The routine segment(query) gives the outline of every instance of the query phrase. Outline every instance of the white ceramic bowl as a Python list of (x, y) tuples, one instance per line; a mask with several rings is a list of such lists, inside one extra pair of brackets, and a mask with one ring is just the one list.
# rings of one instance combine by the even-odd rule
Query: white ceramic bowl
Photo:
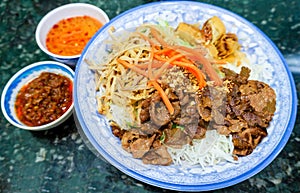
[(11, 78), (7, 83), (3, 90), (1, 98), (1, 109), (3, 113), (5, 118), (13, 125), (19, 128), (27, 130), (33, 130), (37, 131), (42, 130), (46, 130), (57, 126), (62, 123), (68, 118), (72, 115), (74, 103), (73, 102), (69, 108), (64, 114), (54, 121), (44, 125), (38, 126), (28, 126), (24, 124), (20, 121), (16, 115), (15, 109), (15, 105), (16, 97), (20, 89), (26, 84), (30, 81), (37, 77), (43, 72), (50, 72), (62, 75), (68, 77), (73, 83), (74, 75), (74, 71), (69, 67), (61, 63), (53, 61), (44, 61), (35, 63), (34, 63), (25, 67), (19, 71), (13, 76)]
[(55, 54), (50, 52), (46, 47), (46, 37), (51, 28), (57, 23), (62, 20), (65, 19), (78, 16), (89, 16), (94, 18), (101, 22), (103, 25), (110, 21), (106, 13), (101, 9), (93, 5), (84, 3), (70, 3), (72, 4), (67, 4), (59, 7), (51, 11), (44, 16), (39, 23), (36, 29), (35, 35), (36, 41), (40, 49), (48, 55), (53, 59), (60, 62), (67, 64), (71, 66), (75, 66), (80, 56), (80, 54), (72, 56), (64, 56)]

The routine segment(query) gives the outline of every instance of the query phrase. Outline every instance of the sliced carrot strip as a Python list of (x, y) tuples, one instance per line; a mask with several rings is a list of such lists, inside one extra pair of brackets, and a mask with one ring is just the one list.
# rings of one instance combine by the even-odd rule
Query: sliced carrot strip
[(131, 69), (139, 74), (144, 75), (142, 76), (148, 77), (148, 74), (144, 71), (134, 65), (129, 63), (126, 61), (119, 58), (116, 60), (121, 64), (127, 68)]
[(198, 52), (191, 48), (185, 47), (181, 47), (176, 50), (178, 51), (184, 55), (189, 59), (193, 61), (195, 64), (199, 63), (203, 65), (205, 71), (211, 80), (215, 82), (215, 84), (219, 86), (222, 85), (222, 81), (215, 70), (212, 66), (210, 62), (199, 52)]
[(166, 106), (166, 107), (171, 115), (173, 115), (175, 110), (174, 109), (167, 95), (161, 87), (157, 82), (158, 81), (153, 80), (149, 80), (149, 84), (153, 85), (153, 87), (157, 90), (161, 97), (163, 101)]
[(165, 69), (168, 68), (169, 65), (174, 61), (184, 56), (180, 54), (178, 54), (168, 59), (163, 65), (157, 72), (154, 77), (155, 80), (159, 78), (162, 74)]

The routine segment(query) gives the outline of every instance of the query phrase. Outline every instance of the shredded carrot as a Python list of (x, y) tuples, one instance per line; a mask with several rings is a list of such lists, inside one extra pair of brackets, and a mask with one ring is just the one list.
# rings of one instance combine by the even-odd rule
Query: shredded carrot
[[(199, 67), (195, 65), (199, 64), (203, 65), (205, 71), (211, 80), (215, 81), (215, 85), (221, 85), (222, 81), (212, 66), (209, 60), (204, 57), (204, 53), (199, 50), (182, 46), (172, 46), (167, 43), (161, 36), (158, 31), (154, 27), (150, 27), (151, 33), (156, 41), (155, 43), (153, 40), (141, 33), (137, 33), (145, 40), (148, 41), (151, 46), (150, 57), (148, 63), (138, 64), (131, 64), (126, 61), (119, 59), (116, 60), (127, 68), (131, 69), (139, 74), (141, 74), (149, 79), (148, 84), (153, 86), (157, 90), (161, 97), (168, 110), (171, 115), (174, 113), (174, 109), (166, 93), (161, 87), (157, 81), (165, 70), (173, 65), (181, 67), (185, 69), (195, 76), (198, 82), (198, 85), (200, 89), (206, 86), (205, 76)], [(153, 69), (156, 69), (155, 75)], [(158, 42), (161, 45), (157, 45)]]
[[(97, 20), (89, 16), (77, 16), (66, 19), (60, 21), (51, 28), (47, 35), (46, 40), (46, 46), (49, 51), (53, 53), (66, 56), (77, 55), (81, 53), (87, 43), (94, 34), (101, 28), (103, 24)], [(67, 46), (67, 50), (66, 47), (64, 47)]]
[(212, 66), (208, 59), (207, 59), (199, 52), (194, 50), (194, 49), (182, 46), (180, 47), (178, 47), (177, 50), (178, 51), (183, 54), (189, 59), (193, 61), (195, 63), (199, 63), (203, 65), (205, 71), (211, 80), (215, 82), (216, 85), (222, 85), (222, 81), (215, 70)]
[(121, 64), (127, 68), (128, 68), (138, 73), (139, 74), (144, 75), (142, 76), (148, 77), (148, 73), (147, 75), (146, 71), (141, 70), (140, 68), (136, 67), (136, 65), (131, 64), (126, 61), (119, 58), (116, 60)]
[(167, 95), (161, 87), (157, 82), (158, 81), (153, 80), (149, 80), (149, 84), (153, 85), (153, 87), (157, 90), (161, 97), (163, 101), (166, 106), (166, 107), (171, 115), (173, 115), (175, 110), (174, 109), (174, 108), (171, 103)]
[[(155, 58), (159, 60), (165, 61), (165, 64), (170, 64), (179, 66), (184, 68), (192, 73), (196, 78), (198, 82), (199, 86), (199, 88), (202, 88), (206, 86), (206, 83), (205, 78), (201, 70), (197, 67), (189, 60), (183, 55), (182, 54), (177, 52), (177, 54), (173, 56), (170, 57), (172, 58), (163, 57), (159, 55), (154, 55), (154, 59)], [(162, 67), (161, 67), (159, 71), (157, 73), (155, 77), (155, 79), (158, 79), (161, 75), (164, 69), (166, 68)], [(182, 61), (178, 61), (179, 58)], [(173, 52), (168, 52), (171, 53), (175, 53)]]
[(154, 77), (155, 80), (159, 78), (162, 74), (165, 69), (168, 68), (169, 65), (174, 61), (184, 56), (180, 54), (178, 54), (173, 56), (172, 57), (165, 61), (165, 62), (161, 68), (157, 71)]
[(200, 88), (202, 88), (206, 86), (206, 83), (205, 78), (201, 70), (193, 64), (179, 61), (174, 61), (173, 64), (184, 68), (190, 71), (196, 78), (198, 82)]
[(171, 55), (175, 53), (176, 52), (172, 49), (167, 48), (163, 48), (163, 49), (156, 50), (155, 53), (157, 55), (161, 55), (162, 54), (167, 55)]
[[(162, 61), (166, 61), (169, 59), (161, 56), (161, 54), (166, 55), (170, 55), (175, 53), (178, 52), (185, 56), (188, 59), (193, 61), (193, 63), (199, 63), (203, 65), (205, 71), (211, 80), (215, 82), (216, 85), (222, 85), (222, 81), (221, 79), (216, 72), (209, 60), (205, 58), (201, 50), (197, 50), (183, 46), (172, 46), (167, 43), (160, 35), (159, 33), (154, 27), (150, 27), (150, 30), (152, 35), (163, 48), (163, 49), (159, 50), (155, 53), (154, 58)], [(152, 46), (153, 47), (154, 42), (147, 37), (141, 34)], [(206, 85), (201, 81), (199, 85)], [(202, 80), (198, 74), (198, 78), (196, 79), (201, 80)], [(201, 71), (202, 77), (203, 75)]]
[(167, 61), (167, 58), (163, 55), (164, 56), (155, 54), (154, 57), (156, 59), (160, 61)]

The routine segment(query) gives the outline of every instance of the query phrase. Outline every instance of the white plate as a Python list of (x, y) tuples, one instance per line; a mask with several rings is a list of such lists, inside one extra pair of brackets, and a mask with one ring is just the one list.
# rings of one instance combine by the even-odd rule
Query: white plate
[[(98, 32), (86, 48), (83, 53), (78, 63), (75, 74), (74, 92), (75, 108), (79, 130), (92, 151), (103, 157), (110, 163), (117, 168), (128, 175), (146, 183), (163, 188), (184, 191), (203, 191), (217, 189), (233, 185), (249, 178), (265, 168), (279, 153), (285, 145), (290, 135), (294, 125), (296, 114), (296, 93), (293, 79), (281, 54), (269, 38), (251, 23), (237, 15), (231, 12), (215, 6), (196, 2), (180, 1), (172, 1), (147, 4), (130, 10), (120, 15), (113, 19)], [(104, 59), (102, 57), (106, 55), (103, 41), (109, 38), (108, 31), (112, 25), (117, 31), (134, 28), (146, 22), (157, 23), (157, 20), (166, 20), (175, 28), (179, 22), (195, 23), (198, 22), (202, 23), (214, 15), (218, 16), (225, 24), (227, 31), (237, 34), (245, 52), (253, 65), (252, 74), (251, 78), (260, 80), (269, 84), (275, 91), (277, 95), (276, 111), (273, 119), (268, 129), (269, 134), (250, 155), (240, 158), (241, 164), (236, 164), (228, 163), (224, 165), (210, 168), (206, 171), (202, 171), (200, 166), (190, 166), (182, 167), (174, 165), (168, 166), (156, 166), (143, 164), (141, 160), (133, 159), (131, 155), (122, 149), (119, 138), (114, 137), (105, 117), (98, 114), (96, 106), (94, 72), (90, 69), (83, 59), (88, 58), (97, 61)]]

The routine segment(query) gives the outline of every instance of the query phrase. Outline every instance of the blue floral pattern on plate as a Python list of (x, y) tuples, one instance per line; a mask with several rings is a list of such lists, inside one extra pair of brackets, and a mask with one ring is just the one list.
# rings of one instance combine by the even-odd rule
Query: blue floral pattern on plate
[[(256, 174), (268, 165), (279, 153), (286, 143), (290, 135), (294, 125), (296, 114), (296, 94), (293, 79), (281, 54), (271, 40), (258, 29), (248, 21), (233, 13), (218, 7), (203, 3), (184, 1), (174, 1), (170, 2), (152, 3), (137, 7), (122, 14), (113, 19), (98, 32), (90, 42), (84, 51), (78, 63), (75, 74), (75, 89), (74, 94), (76, 119), (78, 124), (79, 130), (86, 142), (93, 152), (102, 157), (114, 166), (128, 175), (147, 183), (164, 188), (183, 191), (200, 191), (217, 189), (233, 185), (242, 181)], [(109, 39), (108, 30), (113, 26), (117, 32), (122, 30), (131, 29), (145, 23), (156, 23), (160, 20), (168, 21), (171, 26), (176, 27), (179, 22), (195, 23), (200, 22), (202, 25), (206, 20), (215, 15), (219, 17), (225, 24), (227, 31), (232, 33), (236, 33), (242, 46), (242, 50), (246, 53), (251, 63), (252, 74), (250, 78), (264, 81), (273, 87), (277, 95), (276, 111), (270, 126), (268, 128), (268, 135), (255, 150), (251, 155), (239, 158), (240, 164), (226, 163), (209, 168), (203, 172), (200, 166), (156, 166), (143, 164), (141, 160), (133, 159), (131, 155), (122, 149), (119, 139), (114, 137), (105, 117), (101, 115), (97, 112), (97, 107), (94, 74), (89, 68), (85, 61), (86, 58), (99, 62), (104, 61), (107, 55), (104, 41)]]

